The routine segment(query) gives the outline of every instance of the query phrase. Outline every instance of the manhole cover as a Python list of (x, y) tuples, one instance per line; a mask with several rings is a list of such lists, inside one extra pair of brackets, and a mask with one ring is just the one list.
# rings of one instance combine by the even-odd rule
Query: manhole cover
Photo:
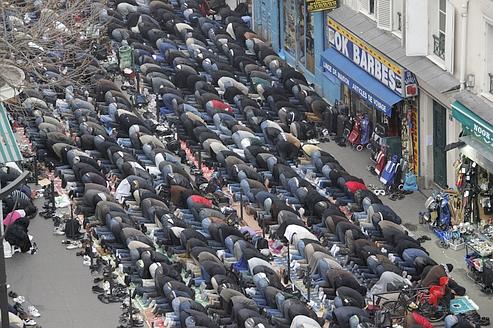
[(410, 231), (417, 231), (417, 225), (415, 224), (407, 223), (402, 224), (406, 227), (405, 228), (409, 230)]

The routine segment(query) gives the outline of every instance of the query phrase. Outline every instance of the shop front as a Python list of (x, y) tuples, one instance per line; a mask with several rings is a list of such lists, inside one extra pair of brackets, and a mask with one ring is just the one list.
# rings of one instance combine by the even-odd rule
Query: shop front
[(253, 27), (256, 33), (263, 39), (272, 43), (273, 48), (289, 64), (304, 74), (309, 82), (313, 83), (317, 92), (325, 97), (329, 103), (333, 104), (340, 99), (339, 93), (334, 92), (335, 88), (340, 89), (340, 82), (326, 79), (319, 65), (320, 55), (324, 50), (325, 30), (325, 14), (338, 6), (337, 0), (259, 0), (253, 2)]
[[(357, 118), (362, 117), (370, 121), (372, 126), (371, 139), (379, 140), (376, 146), (384, 145), (387, 150), (387, 156), (396, 155), (402, 159), (407, 168), (415, 175), (419, 175), (419, 116), (417, 102), (417, 83), (413, 74), (390, 60), (384, 55), (360, 39), (350, 31), (330, 17), (327, 20), (327, 27), (328, 47), (322, 55), (320, 66), (326, 78), (331, 81), (337, 80), (341, 83), (339, 89), (341, 102), (348, 106), (350, 117)], [(375, 160), (380, 149), (373, 149), (372, 154)], [(375, 144), (370, 141), (370, 147), (375, 148)]]
[(262, 39), (268, 42), (271, 42), (273, 49), (279, 51), (280, 46), (279, 41), (279, 31), (280, 27), (279, 20), (279, 6), (280, 4), (278, 0), (259, 0), (253, 2), (253, 27), (256, 32), (260, 37)]
[(454, 165), (456, 176), (456, 186), (459, 192), (462, 196), (462, 211), (465, 222), (490, 224), (493, 218), (493, 126), (480, 117), (457, 100), (452, 105), (452, 116), (462, 125), (462, 132), (458, 142), (459, 157)]

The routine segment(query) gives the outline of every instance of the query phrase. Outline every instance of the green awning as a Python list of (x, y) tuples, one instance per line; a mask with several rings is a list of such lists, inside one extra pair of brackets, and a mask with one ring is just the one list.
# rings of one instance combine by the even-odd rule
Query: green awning
[(19, 148), (14, 134), (11, 128), (5, 107), (0, 102), (0, 163), (14, 162), (23, 160), (23, 158)]
[(461, 123), (463, 128), (464, 132), (468, 135), (474, 136), (477, 140), (493, 148), (493, 126), (488, 123), (461, 103), (459, 101), (455, 101), (452, 105), (452, 114), (455, 119)]
[(460, 152), (467, 157), (477, 163), (483, 168), (489, 171), (489, 172), (493, 172), (493, 154), (491, 151), (490, 146), (488, 146), (479, 141), (474, 137), (470, 135), (466, 136), (463, 136), (458, 139), (465, 144), (459, 148)]

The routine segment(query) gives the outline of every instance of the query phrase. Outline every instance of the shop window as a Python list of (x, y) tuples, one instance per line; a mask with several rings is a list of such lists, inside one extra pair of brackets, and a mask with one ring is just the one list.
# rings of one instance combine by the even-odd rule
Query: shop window
[(306, 29), (306, 36), (305, 38), (306, 42), (305, 47), (306, 45), (306, 68), (312, 73), (316, 72), (315, 71), (315, 65), (314, 42), (314, 21), (311, 13), (306, 13), (306, 22), (307, 20)]
[(329, 41), (331, 40), (330, 31), (329, 27), (328, 29), (328, 24), (330, 16), (329, 17), (330, 12), (326, 12), (328, 13), (325, 13), (324, 22), (324, 50), (330, 48), (331, 46)]
[(306, 11), (306, 2), (299, 0), (286, 0), (284, 3), (284, 48), (286, 52), (295, 58), (297, 62), (306, 67), (310, 72), (314, 73), (315, 69), (314, 38), (314, 23), (311, 14)]
[(298, 24), (296, 20), (297, 16), (296, 10), (297, 12), (296, 2), (298, 1), (292, 0), (285, 0), (284, 3), (284, 47), (285, 51), (293, 56), (297, 55), (296, 54), (296, 48), (297, 48), (296, 44), (297, 34), (296, 32)]
[(306, 58), (305, 39), (304, 34), (305, 36), (305, 28), (306, 24), (305, 17), (305, 5), (304, 1), (297, 1), (298, 11), (297, 9), (298, 14), (297, 25), (297, 43), (298, 41), (297, 49), (298, 53), (297, 55), (297, 59), (302, 65), (306, 65)]

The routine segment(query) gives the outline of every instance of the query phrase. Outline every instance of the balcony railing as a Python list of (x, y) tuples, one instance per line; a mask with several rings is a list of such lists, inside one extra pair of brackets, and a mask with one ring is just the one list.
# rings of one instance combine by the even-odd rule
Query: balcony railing
[(489, 93), (492, 93), (493, 95), (493, 73), (488, 73), (489, 79)]
[(433, 49), (433, 53), (437, 56), (443, 60), (445, 59), (445, 36), (442, 34), (438, 36), (437, 35), (433, 35), (434, 44)]

